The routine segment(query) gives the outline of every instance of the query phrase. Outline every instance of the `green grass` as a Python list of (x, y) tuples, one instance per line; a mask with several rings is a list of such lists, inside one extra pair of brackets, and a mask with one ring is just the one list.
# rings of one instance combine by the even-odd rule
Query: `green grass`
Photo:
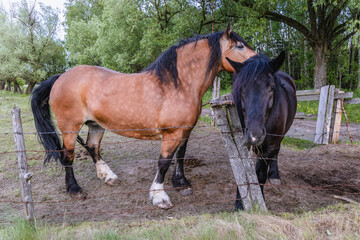
[(316, 114), (318, 113), (318, 109), (319, 101), (302, 101), (297, 103), (297, 112), (301, 112), (307, 114)]
[(294, 149), (295, 150), (307, 150), (315, 147), (319, 145), (315, 145), (313, 141), (306, 140), (294, 138), (286, 137), (285, 136), (281, 143), (282, 145), (283, 146)]
[(221, 213), (213, 215), (208, 214), (163, 220), (127, 223), (121, 223), (112, 221), (100, 222), (86, 222), (76, 225), (68, 225), (65, 223), (61, 225), (40, 224), (36, 222), (31, 224), (24, 220), (20, 219), (14, 219), (12, 224), (0, 228), (0, 239), (7, 239), (12, 240), (19, 239), (30, 240), (60, 239), (64, 240), (77, 239), (97, 240), (138, 239), (247, 239), (360, 239), (360, 204), (355, 204), (351, 205), (337, 204), (320, 210), (294, 214), (290, 213), (274, 214), (270, 212), (266, 213), (261, 213), (257, 211), (249, 212)]

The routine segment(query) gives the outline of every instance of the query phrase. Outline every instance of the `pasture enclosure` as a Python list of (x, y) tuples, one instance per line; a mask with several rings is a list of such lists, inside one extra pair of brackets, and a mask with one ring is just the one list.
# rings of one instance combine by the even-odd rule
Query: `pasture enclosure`
[[(153, 207), (148, 199), (148, 191), (156, 166), (160, 144), (156, 141), (145, 141), (129, 139), (112, 134), (105, 134), (102, 149), (103, 157), (120, 177), (121, 185), (114, 187), (107, 186), (98, 180), (90, 157), (81, 153), (80, 145), (76, 149), (77, 157), (74, 168), (89, 195), (85, 201), (76, 201), (70, 198), (64, 190), (63, 167), (59, 164), (53, 163), (43, 168), (43, 149), (37, 144), (30, 109), (24, 104), (22, 113), (26, 151), (28, 159), (28, 171), (33, 172), (32, 183), (34, 210), (37, 221), (51, 222), (55, 223), (112, 220), (129, 222), (128, 221), (151, 219), (162, 219), (207, 213), (217, 213), (223, 211), (233, 211), (237, 184), (231, 172), (232, 168), (227, 157), (227, 151), (224, 147), (218, 130), (212, 126), (199, 122), (190, 138), (185, 164), (185, 171), (194, 188), (194, 194), (183, 198), (174, 188), (167, 189), (176, 207), (166, 211)], [(265, 185), (265, 199), (267, 208), (271, 211), (280, 212), (294, 212), (312, 210), (341, 201), (333, 196), (336, 195), (360, 202), (360, 178), (359, 145), (339, 144), (341, 145), (325, 145), (303, 150), (293, 150), (283, 146), (279, 156), (279, 169), (283, 184), (278, 186)], [(17, 151), (1, 148), (0, 177), (3, 186), (0, 192), (0, 206), (1, 218), (0, 223), (7, 224), (11, 222), (10, 216), (17, 212), (22, 212), (25, 202), (20, 200), (21, 194), (18, 182), (19, 172), (15, 159)], [(7, 134), (1, 135), (2, 146), (13, 146), (12, 134), (3, 129)], [(11, 117), (4, 115), (3, 126), (11, 126)], [(167, 186), (171, 180), (171, 173), (166, 178)], [(358, 138), (358, 131), (353, 131), (354, 136)], [(83, 130), (81, 136), (87, 133)]]

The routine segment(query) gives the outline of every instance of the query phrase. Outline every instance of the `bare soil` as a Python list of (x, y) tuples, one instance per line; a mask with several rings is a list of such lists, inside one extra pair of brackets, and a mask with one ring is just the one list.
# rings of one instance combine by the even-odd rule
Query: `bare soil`
[[(103, 158), (118, 176), (121, 182), (119, 186), (108, 186), (96, 177), (95, 167), (89, 156), (78, 154), (74, 167), (75, 175), (80, 186), (87, 191), (88, 197), (83, 201), (72, 200), (65, 191), (64, 170), (59, 164), (54, 163), (42, 168), (42, 153), (28, 151), (30, 170), (35, 174), (31, 181), (35, 206), (35, 214), (38, 221), (56, 223), (72, 223), (86, 221), (95, 221), (112, 220), (128, 222), (150, 219), (154, 220), (209, 213), (218, 213), (224, 211), (233, 211), (236, 192), (236, 186), (226, 151), (219, 133), (217, 129), (200, 122), (193, 132), (188, 145), (185, 169), (187, 178), (193, 184), (193, 194), (189, 196), (183, 196), (171, 187), (172, 165), (164, 182), (174, 207), (168, 210), (158, 209), (152, 205), (148, 198), (148, 191), (156, 172), (157, 161), (160, 149), (160, 141), (144, 141), (124, 138), (111, 133), (106, 133), (103, 141), (102, 150)], [(299, 151), (283, 147), (279, 155), (279, 166), (282, 184), (278, 186), (265, 186), (265, 198), (268, 209), (274, 212), (295, 212), (313, 210), (340, 202), (333, 195), (339, 195), (360, 202), (360, 146), (351, 144), (332, 144)], [(14, 155), (8, 155), (1, 157), (11, 164), (1, 164), (0, 169), (0, 216), (4, 219), (6, 214), (14, 211), (21, 214), (22, 204), (8, 202), (21, 200), (19, 188), (17, 164)], [(81, 152), (79, 147), (77, 152)], [(358, 125), (354, 127), (359, 129)]]

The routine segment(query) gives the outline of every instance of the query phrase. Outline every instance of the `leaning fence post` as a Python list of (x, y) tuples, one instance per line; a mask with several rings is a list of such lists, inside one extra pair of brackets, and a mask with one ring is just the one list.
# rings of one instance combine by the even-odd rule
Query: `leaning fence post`
[[(267, 211), (267, 209), (263, 198), (255, 171), (255, 168), (251, 158), (251, 152), (244, 146), (242, 136), (241, 126), (236, 109), (232, 100), (232, 95), (228, 96), (222, 96), (220, 100), (216, 99), (211, 101), (211, 107), (214, 111), (217, 125), (219, 128), (224, 144), (229, 156), (230, 162), (242, 201), (245, 210), (250, 210), (257, 203), (262, 211)], [(225, 105), (226, 111), (223, 108)]]
[(20, 172), (19, 176), (20, 178), (20, 182), (22, 199), (24, 203), (25, 216), (27, 220), (34, 221), (34, 208), (31, 189), (31, 185), (30, 180), (33, 174), (31, 172), (27, 172), (27, 164), (25, 148), (22, 125), (20, 114), (20, 108), (15, 107), (11, 110), (12, 116), (13, 127), (14, 135), (14, 140), (17, 154), (18, 164)]

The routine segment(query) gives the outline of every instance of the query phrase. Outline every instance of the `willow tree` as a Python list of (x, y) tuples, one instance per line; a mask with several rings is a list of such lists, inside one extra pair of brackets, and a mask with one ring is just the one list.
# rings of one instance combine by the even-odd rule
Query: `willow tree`
[[(22, 68), (22, 71), (18, 70), (18, 76), (24, 79), (28, 82), (27, 94), (31, 93), (32, 90), (36, 83), (46, 79), (50, 75), (59, 72), (63, 72), (65, 68), (65, 53), (63, 48), (59, 42), (55, 40), (59, 21), (57, 12), (49, 6), (46, 6), (40, 3), (39, 6), (36, 2), (29, 3), (25, 0), (23, 0), (12, 5), (9, 15), (12, 19), (10, 23), (16, 27), (16, 32), (9, 33), (9, 41), (7, 41), (8, 49), (16, 49), (16, 54), (8, 57), (17, 58), (21, 64), (26, 66)], [(58, 64), (58, 67), (50, 66), (54, 64)]]
[[(314, 75), (314, 87), (317, 88), (326, 85), (326, 80), (327, 68), (330, 54), (338, 48), (359, 30), (360, 10), (360, 2), (356, 0), (306, 0), (301, 1), (291, 0), (275, 1), (259, 0), (247, 1), (241, 0), (241, 4), (256, 11), (260, 17), (275, 21), (282, 22), (292, 27), (301, 33), (309, 43), (314, 53), (315, 70)], [(306, 13), (306, 17), (302, 16)]]

